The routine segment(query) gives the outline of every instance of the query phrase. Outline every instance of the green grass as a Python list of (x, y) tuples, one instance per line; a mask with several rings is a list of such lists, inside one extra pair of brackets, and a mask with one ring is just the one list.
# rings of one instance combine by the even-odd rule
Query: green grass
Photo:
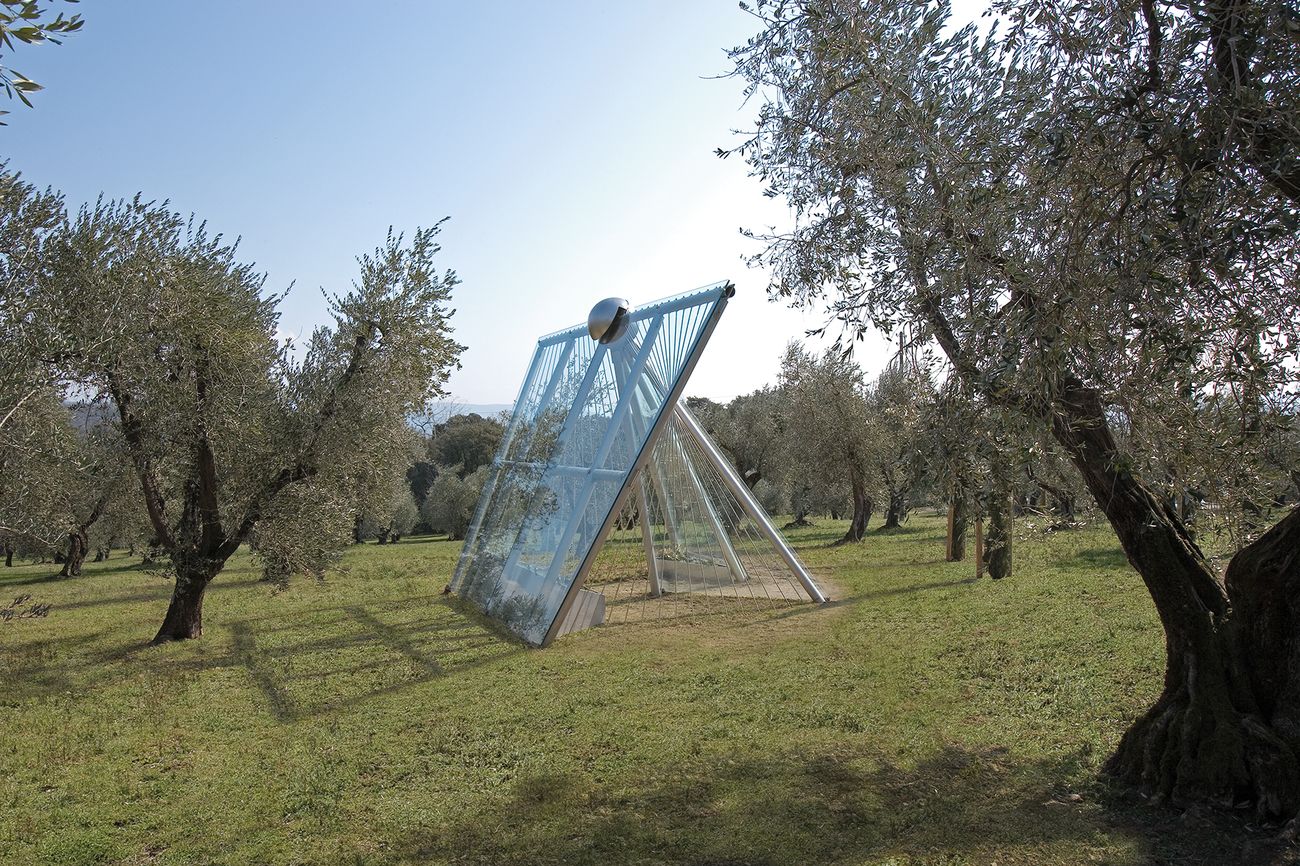
[(802, 556), (831, 586), (834, 603), (590, 630), (537, 652), (504, 638), (440, 590), (450, 576), (458, 545), (425, 538), (354, 549), (325, 583), (302, 581), (274, 593), (243, 554), (217, 579), (208, 595), (202, 640), (155, 648), (145, 646), (161, 618), (171, 584), (120, 559), (90, 566), (81, 579), (51, 580), (49, 565), (0, 570), (0, 604), (21, 593), (53, 606), (47, 618), (0, 622), (0, 861), (6, 864), (307, 864), (504, 863), (880, 864), (1221, 863), (1255, 837), (1243, 823), (1220, 817), (1185, 819), (1105, 788), (1096, 772), (1127, 723), (1153, 699), (1161, 674), (1162, 641), (1154, 609), (1106, 530), (1022, 538), (1013, 579), (973, 581), (970, 563), (944, 564), (940, 520), (918, 516), (895, 535), (872, 534), (861, 546), (826, 547), (844, 528), (828, 521), (793, 535)]

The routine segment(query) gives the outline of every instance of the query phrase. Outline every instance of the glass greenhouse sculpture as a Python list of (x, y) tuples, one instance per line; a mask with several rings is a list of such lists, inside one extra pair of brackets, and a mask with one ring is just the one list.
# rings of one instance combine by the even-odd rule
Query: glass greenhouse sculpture
[[(683, 403), (682, 392), (735, 287), (726, 282), (636, 308), (615, 297), (596, 304), (587, 323), (540, 338), (469, 529), (450, 588), (533, 646), (546, 646), (562, 634), (604, 622), (611, 588), (636, 587), (636, 594), (651, 599), (684, 592), (710, 598), (748, 597), (823, 602), (826, 597), (771, 523), (742, 480)], [(640, 531), (636, 569), (597, 590), (584, 589), (604, 545), (615, 532)]]

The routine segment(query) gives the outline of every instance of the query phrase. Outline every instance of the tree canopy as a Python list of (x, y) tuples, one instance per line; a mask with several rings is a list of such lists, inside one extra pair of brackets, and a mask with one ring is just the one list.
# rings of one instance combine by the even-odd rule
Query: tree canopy
[(10, 376), (28, 376), (31, 393), (71, 394), (103, 414), (102, 433), (115, 435), (131, 469), (156, 546), (168, 556), (177, 586), (157, 640), (199, 636), (203, 592), (228, 559), (265, 519), (256, 538), (269, 563), (316, 572), (349, 537), (358, 507), (356, 491), (391, 485), (408, 468), (411, 438), (408, 420), (440, 395), (463, 347), (451, 340), (447, 302), (457, 276), (435, 269), (439, 225), (413, 233), (409, 241), (391, 232), (380, 248), (358, 260), (360, 274), (351, 291), (331, 297), (333, 325), (313, 332), (300, 361), (277, 336), (279, 294), (265, 292), (263, 276), (237, 257), (236, 247), (164, 205), (143, 200), (103, 201), (66, 217), (53, 202), (11, 183), (10, 189), (28, 203), (11, 205), (12, 222), (40, 223), (40, 268), (15, 271), (18, 289), (3, 321), (30, 347)]
[[(1170, 797), (1251, 798), (1261, 813), (1291, 815), (1300, 807), (1300, 726), (1286, 697), (1300, 673), (1283, 660), (1298, 613), (1263, 623), (1255, 612), (1276, 605), (1290, 612), (1300, 572), (1280, 551), (1300, 543), (1300, 512), (1278, 510), (1266, 454), (1285, 447), (1296, 413), (1300, 334), (1298, 71), (1293, 12), (1264, 3), (996, 4), (997, 25), (951, 27), (949, 4), (909, 0), (758, 2), (761, 32), (731, 53), (738, 73), (763, 100), (755, 130), (735, 148), (774, 195), (786, 199), (797, 216), (792, 230), (763, 236), (774, 295), (824, 303), (852, 336), (874, 325), (913, 347), (932, 345), (979, 398), (1037, 424), (1060, 444), (1109, 520), (1161, 613), (1170, 640), (1166, 691), (1148, 715), (1135, 724), (1109, 766), (1116, 775)], [(1167, 499), (1170, 471), (1247, 516), (1236, 528), (1242, 549), (1222, 580)]]

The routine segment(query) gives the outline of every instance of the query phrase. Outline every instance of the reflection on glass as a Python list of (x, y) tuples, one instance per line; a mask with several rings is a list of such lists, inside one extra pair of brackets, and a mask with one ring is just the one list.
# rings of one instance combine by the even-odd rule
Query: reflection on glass
[(631, 311), (624, 335), (609, 344), (596, 343), (582, 325), (540, 339), (464, 546), (451, 587), (531, 644), (543, 644), (584, 562), (591, 556), (601, 531), (668, 400), (697, 357), (729, 289), (722, 283)]

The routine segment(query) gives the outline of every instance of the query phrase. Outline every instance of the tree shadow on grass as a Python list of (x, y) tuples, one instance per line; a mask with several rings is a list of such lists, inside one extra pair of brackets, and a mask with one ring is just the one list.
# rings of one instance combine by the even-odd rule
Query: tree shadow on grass
[(143, 669), (156, 677), (188, 678), (223, 669), (245, 670), (268, 712), (281, 723), (338, 711), (497, 661), (524, 649), (520, 643), (507, 641), (484, 622), (445, 599), (432, 597), (425, 599), (404, 599), (402, 606), (346, 605), (210, 624), (200, 644), (187, 643), (148, 647), (135, 640), (106, 647), (99, 643), (106, 633), (73, 635), (29, 643), (6, 655), (3, 667), (8, 683), (3, 697), (16, 700), (110, 688), (137, 680)]
[[(1111, 802), (1100, 788), (1072, 798), (1065, 781), (1090, 776), (1090, 762), (1082, 753), (1029, 762), (1015, 760), (1003, 749), (943, 748), (911, 767), (900, 767), (872, 753), (780, 748), (751, 748), (704, 755), (686, 764), (666, 762), (637, 778), (608, 784), (586, 773), (549, 772), (520, 778), (494, 801), (450, 826), (429, 828), (390, 842), (384, 856), (357, 862), (384, 864), (433, 861), (469, 864), (562, 864), (663, 863), (762, 866), (781, 864), (909, 863), (1082, 862), (1227, 865), (1261, 862), (1259, 846), (1244, 860), (1243, 843), (1260, 845), (1240, 824), (1188, 823), (1167, 812)], [(1111, 859), (1093, 860), (1097, 849), (1110, 849)], [(1169, 821), (1181, 825), (1171, 834)]]
[(64, 583), (118, 574), (136, 575), (156, 569), (165, 570), (165, 563), (157, 562), (147, 564), (143, 561), (118, 560), (112, 560), (110, 564), (87, 562), (85, 573), (77, 576), (64, 576), (59, 573), (63, 565), (55, 563), (33, 563), (24, 567), (28, 568), (40, 566), (44, 570), (36, 574), (30, 574), (19, 570), (9, 571), (0, 569), (0, 592), (9, 587), (30, 586), (42, 584)]
[(1121, 569), (1129, 567), (1129, 562), (1122, 549), (1117, 547), (1106, 547), (1090, 548), (1077, 551), (1066, 564), (1076, 564), (1087, 567), (1111, 569)]
[(809, 528), (804, 528), (782, 533), (788, 544), (795, 550), (824, 548), (830, 544), (843, 538), (847, 527), (843, 524), (835, 525), (815, 524)]
[[(98, 607), (121, 604), (131, 604), (149, 602), (158, 602), (160, 606), (158, 610), (158, 619), (161, 623), (165, 610), (165, 605), (173, 591), (173, 583), (169, 580), (159, 580), (158, 585), (147, 590), (121, 595), (98, 596), (93, 598), (55, 603), (53, 610), (69, 610)], [(233, 589), (245, 589), (263, 583), (258, 577), (244, 580), (229, 579), (210, 583), (206, 591), (207, 595), (220, 594)]]
[[(861, 592), (840, 596), (833, 596), (824, 604), (799, 603), (777, 613), (771, 613), (764, 617), (764, 621), (775, 621), (827, 611), (869, 600), (974, 584), (978, 581), (972, 577), (945, 581), (936, 581)], [(749, 622), (736, 623), (732, 628), (743, 628), (750, 627), (755, 623)]]
[(388, 695), (494, 663), (525, 649), (517, 642), (505, 642), (491, 629), (442, 599), (420, 609), (403, 608), (395, 618), (393, 610), (374, 606), (349, 605), (331, 608), (321, 612), (334, 618), (323, 623), (285, 617), (230, 622), (231, 651), (224, 663), (244, 668), (263, 697), (266, 709), (280, 722), (290, 722), (343, 710)]
[(906, 523), (896, 527), (887, 527), (883, 525), (878, 527), (871, 532), (878, 536), (902, 536), (919, 534), (924, 533), (934, 533), (934, 527), (926, 527), (910, 523)]

